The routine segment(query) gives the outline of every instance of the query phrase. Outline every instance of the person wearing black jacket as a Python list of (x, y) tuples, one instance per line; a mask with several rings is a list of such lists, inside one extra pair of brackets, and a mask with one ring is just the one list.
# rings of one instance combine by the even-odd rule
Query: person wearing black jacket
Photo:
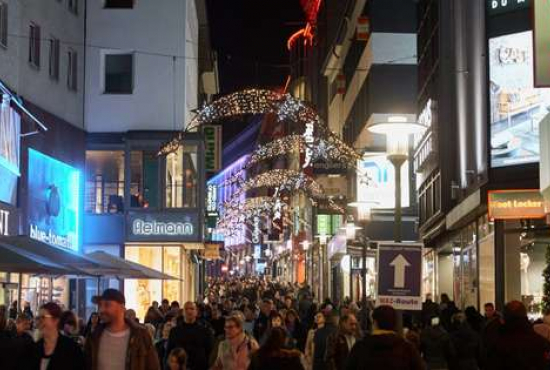
[(63, 370), (81, 370), (85, 368), (84, 354), (76, 342), (72, 339), (63, 335), (59, 332), (58, 327), (62, 313), (60, 306), (55, 303), (51, 302), (42, 306), (37, 317), (37, 324), (38, 328), (42, 334), (42, 339), (37, 342), (33, 361), (32, 369)]
[(380, 306), (373, 311), (374, 330), (372, 335), (368, 335), (363, 339), (357, 342), (349, 355), (346, 370), (358, 370), (362, 369), (375, 370), (423, 370), (424, 368), (421, 358), (414, 346), (401, 337), (395, 332), (397, 319), (395, 310), (389, 306)]
[(181, 347), (188, 353), (188, 358), (187, 369), (192, 370), (207, 370), (209, 367), (209, 357), (212, 350), (214, 340), (212, 332), (197, 322), (197, 307), (195, 303), (191, 302), (187, 302), (184, 306), (184, 320), (178, 323), (178, 325), (170, 331), (166, 353), (170, 353), (175, 348)]
[(255, 339), (259, 341), (262, 339), (265, 333), (268, 328), (270, 319), (271, 312), (274, 308), (273, 300), (267, 298), (263, 300), (260, 310), (260, 313), (258, 317), (255, 322), (253, 332)]
[(336, 317), (332, 315), (327, 317), (325, 325), (314, 333), (313, 342), (313, 359), (312, 370), (324, 370), (328, 369), (328, 365), (325, 358), (327, 351), (327, 344), (328, 340), (333, 334), (337, 332), (338, 328), (335, 324)]

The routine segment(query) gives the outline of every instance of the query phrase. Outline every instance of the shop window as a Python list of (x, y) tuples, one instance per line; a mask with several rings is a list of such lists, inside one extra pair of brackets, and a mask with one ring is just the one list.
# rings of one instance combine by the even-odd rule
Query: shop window
[[(169, 275), (178, 279), (181, 278), (181, 262), (182, 258), (181, 253), (181, 247), (163, 247), (163, 253), (164, 273)], [(180, 288), (180, 280), (164, 280), (163, 283), (163, 297), (171, 301), (181, 301)]]
[(134, 4), (135, 0), (105, 0), (105, 8), (114, 9), (130, 9), (134, 7)]
[(166, 159), (165, 197), (165, 206), (168, 208), (197, 208), (198, 176), (198, 167), (197, 146), (185, 146), (180, 148), (177, 152), (169, 155)]
[(131, 198), (130, 205), (134, 208), (159, 208), (159, 159), (156, 151), (132, 151), (130, 159), (131, 181), (130, 188)]
[[(148, 309), (153, 301), (161, 302), (163, 298), (162, 285), (162, 280), (140, 279), (126, 279), (124, 288), (127, 306), (135, 309), (138, 318), (143, 320)], [(162, 271), (163, 259), (163, 247), (125, 247), (125, 259), (135, 262), (156, 270)]]
[(41, 67), (40, 66), (40, 55), (41, 33), (40, 28), (36, 23), (31, 23), (29, 27), (29, 55), (28, 60), (31, 65), (37, 68)]
[(104, 80), (104, 92), (107, 94), (132, 94), (134, 86), (133, 76), (134, 62), (134, 58), (133, 54), (106, 54), (104, 62), (105, 73)]
[(124, 210), (124, 151), (86, 151), (86, 175), (85, 198), (85, 210), (89, 213), (122, 213)]

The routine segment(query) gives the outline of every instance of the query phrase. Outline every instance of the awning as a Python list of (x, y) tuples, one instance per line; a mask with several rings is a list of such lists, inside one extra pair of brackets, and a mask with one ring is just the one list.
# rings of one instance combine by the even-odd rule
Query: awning
[(179, 280), (178, 278), (168, 275), (156, 270), (134, 262), (112, 255), (102, 251), (96, 251), (86, 255), (87, 258), (94, 261), (101, 266), (97, 269), (91, 269), (89, 272), (99, 276), (113, 276), (119, 278), (148, 279), (163, 280)]
[(43, 275), (67, 275), (75, 273), (75, 271), (55, 263), (45, 258), (26, 251), (21, 250), (13, 246), (6, 244), (0, 242), (0, 271), (14, 273), (21, 273)]
[(16, 250), (30, 253), (50, 262), (62, 266), (66, 269), (72, 271), (68, 274), (79, 275), (94, 275), (89, 273), (92, 269), (101, 267), (99, 264), (75, 252), (57, 247), (32, 239), (27, 236), (0, 236), (0, 244), (11, 246), (16, 248)]

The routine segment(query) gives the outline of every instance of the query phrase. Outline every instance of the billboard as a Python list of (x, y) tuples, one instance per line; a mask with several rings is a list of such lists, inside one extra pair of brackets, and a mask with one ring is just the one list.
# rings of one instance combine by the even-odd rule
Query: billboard
[(17, 181), (20, 174), (19, 168), (20, 146), (21, 116), (11, 107), (9, 96), (0, 94), (0, 179), (2, 179), (2, 186), (0, 186), (0, 201), (14, 205), (18, 202), (16, 200), (17, 188)]
[(28, 180), (28, 224), (30, 237), (48, 244), (55, 246), (78, 251), (80, 240), (80, 196), (81, 192), (80, 171), (64, 163), (32, 149), (29, 149)]
[(538, 162), (540, 154), (539, 141), (539, 124), (547, 113), (550, 106), (550, 89), (534, 88), (533, 59), (533, 35), (531, 31), (527, 31), (489, 39), (490, 80), (491, 167), (499, 167)]
[[(373, 208), (382, 209), (390, 209), (395, 208), (395, 171), (393, 166), (385, 155), (366, 155), (358, 163), (357, 188), (357, 202), (377, 202)], [(402, 207), (408, 207), (410, 203), (409, 174), (409, 163), (407, 160), (401, 168), (402, 190)]]
[(488, 212), (490, 220), (525, 219), (537, 219), (544, 218), (546, 215), (544, 199), (538, 189), (530, 189), (526, 190), (497, 190), (489, 191), (488, 196)]

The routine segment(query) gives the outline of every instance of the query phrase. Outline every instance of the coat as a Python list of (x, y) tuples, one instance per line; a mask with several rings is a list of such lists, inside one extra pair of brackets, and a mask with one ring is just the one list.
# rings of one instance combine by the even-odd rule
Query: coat
[(261, 350), (252, 355), (251, 363), (248, 370), (282, 370), (280, 369), (289, 370), (304, 370), (301, 360), (301, 353), (296, 350), (287, 350), (283, 349), (274, 354), (266, 357), (261, 351)]
[(331, 335), (337, 331), (337, 327), (331, 324), (327, 324), (323, 327), (315, 331), (313, 341), (314, 350), (313, 354), (312, 369), (315, 370), (327, 370), (327, 364), (325, 360), (327, 349), (327, 343), (328, 339)]
[[(130, 329), (130, 336), (126, 356), (126, 370), (160, 370), (160, 366), (157, 353), (149, 333), (144, 327), (130, 320), (125, 320)], [(89, 336), (85, 343), (86, 367), (87, 370), (97, 370), (98, 364), (98, 356), (101, 337), (105, 329), (105, 325), (99, 325)]]
[(450, 337), (446, 330), (441, 326), (429, 326), (422, 331), (420, 336), (421, 350), (424, 358), (430, 369), (446, 369), (453, 360), (455, 356), (454, 351)]
[(344, 370), (346, 367), (346, 365), (350, 351), (345, 335), (340, 332), (337, 332), (329, 337), (327, 344), (326, 356), (326, 360), (329, 370)]
[(214, 338), (211, 330), (201, 325), (197, 322), (191, 324), (183, 322), (174, 327), (170, 332), (166, 353), (169, 354), (175, 348), (179, 347), (184, 349), (188, 355), (187, 368), (190, 370), (207, 370), (209, 367), (209, 358), (213, 348)]
[(369, 335), (356, 343), (351, 352), (347, 363), (346, 370), (360, 370), (364, 369), (373, 370), (424, 370), (423, 364), (419, 354), (412, 344), (409, 343), (395, 333), (387, 332), (377, 332), (375, 331), (373, 335)]
[[(82, 370), (85, 365), (84, 355), (81, 349), (73, 339), (60, 334), (55, 348), (50, 358), (50, 361), (47, 370)], [(40, 365), (44, 350), (44, 340), (42, 339), (35, 344), (35, 353), (33, 357), (33, 364), (32, 368), (37, 370), (40, 369)]]
[(453, 367), (454, 370), (476, 370), (480, 369), (483, 363), (483, 350), (480, 335), (468, 325), (464, 324), (459, 327), (450, 334), (452, 343), (456, 354)]
[(544, 369), (548, 366), (547, 357), (550, 352), (550, 344), (543, 338), (534, 331), (527, 319), (512, 323), (506, 323), (499, 328), (493, 342), (490, 342), (487, 348), (487, 370), (537, 370)]

